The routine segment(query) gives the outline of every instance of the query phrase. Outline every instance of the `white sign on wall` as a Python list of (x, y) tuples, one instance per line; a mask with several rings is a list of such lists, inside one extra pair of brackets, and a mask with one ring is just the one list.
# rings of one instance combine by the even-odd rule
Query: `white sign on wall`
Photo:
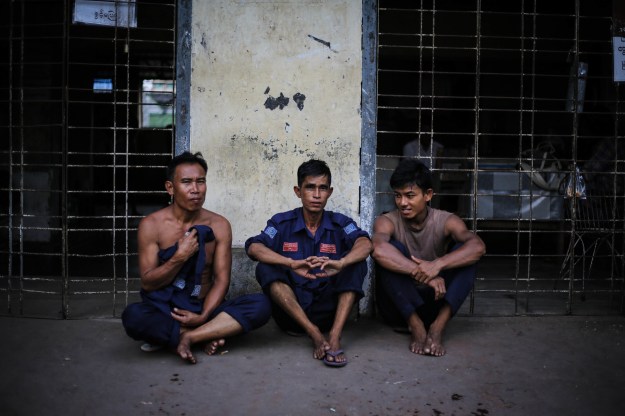
[(95, 25), (126, 27), (137, 27), (135, 0), (76, 0), (74, 6), (73, 23), (81, 23)]
[(625, 37), (619, 37), (615, 36), (613, 39), (613, 51), (614, 73), (614, 82), (625, 82)]

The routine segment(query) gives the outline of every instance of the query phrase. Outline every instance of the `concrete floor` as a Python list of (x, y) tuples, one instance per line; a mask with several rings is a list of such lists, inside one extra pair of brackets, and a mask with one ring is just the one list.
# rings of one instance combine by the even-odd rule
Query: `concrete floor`
[(139, 344), (126, 336), (119, 320), (48, 320), (0, 317), (2, 369), (0, 373), (0, 415), (22, 415), (348, 415), (623, 415), (625, 402), (625, 317), (457, 317), (450, 325), (445, 337), (448, 354), (440, 358), (417, 356), (408, 351), (408, 335), (398, 334), (374, 319), (363, 319), (348, 323), (342, 342), (351, 363), (342, 369), (330, 368), (313, 359), (310, 341), (305, 337), (295, 338), (281, 333), (272, 321), (256, 332), (229, 340), (222, 354), (210, 357), (198, 350), (199, 362), (195, 366), (184, 363), (170, 352), (141, 353)]

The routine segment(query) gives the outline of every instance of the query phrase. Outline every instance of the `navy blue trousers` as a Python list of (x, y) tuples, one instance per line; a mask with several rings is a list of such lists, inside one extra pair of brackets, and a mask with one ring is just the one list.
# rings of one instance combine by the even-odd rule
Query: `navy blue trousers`
[[(443, 270), (440, 275), (445, 281), (446, 293), (443, 299), (434, 300), (435, 290), (429, 286), (420, 284), (409, 276), (404, 274), (393, 272), (376, 265), (376, 301), (378, 312), (387, 323), (393, 326), (405, 326), (410, 316), (416, 312), (427, 328), (435, 320), (442, 307), (446, 304), (450, 305), (453, 315), (455, 315), (472, 289), (476, 275), (477, 263), (465, 267)], [(411, 257), (403, 244), (393, 239), (389, 242), (401, 251), (407, 257)], [(451, 252), (461, 246), (460, 242), (450, 249)]]
[[(165, 314), (163, 305), (157, 305), (151, 302), (144, 301), (128, 305), (122, 315), (122, 322), (127, 333), (131, 338), (148, 342), (157, 345), (177, 346), (180, 339), (180, 323), (169, 314)], [(225, 301), (214, 310), (208, 320), (212, 319), (220, 313), (225, 312), (237, 321), (243, 328), (244, 333), (260, 327), (269, 321), (271, 314), (270, 302), (264, 294), (254, 294), (244, 295)], [(167, 304), (168, 309), (174, 307)]]
[[(337, 307), (339, 293), (354, 292), (358, 300), (364, 293), (362, 287), (367, 271), (366, 261), (362, 261), (349, 266), (336, 275), (331, 277), (312, 280), (304, 278), (281, 266), (258, 263), (256, 270), (256, 278), (266, 295), (270, 297), (270, 287), (273, 282), (280, 281), (288, 285), (293, 290), (298, 302), (306, 314), (309, 320), (323, 332), (328, 331), (333, 325)], [(280, 307), (272, 301), (272, 312), (274, 320), (279, 327), (285, 331), (301, 333), (305, 331)]]

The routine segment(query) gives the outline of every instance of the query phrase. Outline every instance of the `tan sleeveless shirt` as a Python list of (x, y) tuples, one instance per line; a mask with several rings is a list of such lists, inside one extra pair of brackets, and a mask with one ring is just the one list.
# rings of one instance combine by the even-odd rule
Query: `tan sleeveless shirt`
[(382, 215), (389, 219), (393, 224), (394, 230), (392, 237), (402, 243), (408, 250), (410, 254), (420, 259), (431, 261), (446, 254), (448, 245), (451, 240), (451, 236), (445, 236), (444, 228), (446, 220), (453, 214), (449, 212), (433, 208), (427, 206), (428, 214), (424, 222), (424, 227), (420, 230), (413, 230), (401, 216), (398, 210), (391, 211)]

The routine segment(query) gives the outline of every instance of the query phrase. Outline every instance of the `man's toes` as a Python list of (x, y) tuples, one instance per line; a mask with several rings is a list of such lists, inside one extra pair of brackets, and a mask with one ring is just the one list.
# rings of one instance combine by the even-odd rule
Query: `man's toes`
[(423, 349), (421, 343), (414, 342), (410, 344), (410, 351), (415, 354), (418, 354), (422, 355), (423, 353)]
[(446, 352), (443, 346), (439, 344), (440, 345), (433, 345), (432, 352), (431, 354), (438, 357), (443, 356)]

